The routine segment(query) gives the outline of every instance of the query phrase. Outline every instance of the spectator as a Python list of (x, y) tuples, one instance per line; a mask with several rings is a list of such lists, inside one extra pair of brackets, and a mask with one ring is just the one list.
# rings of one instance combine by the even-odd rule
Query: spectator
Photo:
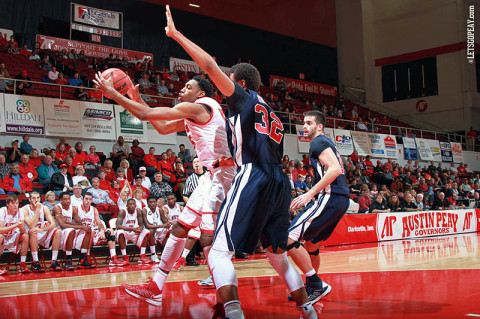
[(189, 81), (190, 77), (188, 75), (187, 71), (183, 71), (179, 78), (180, 78), (180, 81), (185, 83)]
[(29, 154), (32, 152), (33, 148), (28, 142), (29, 142), (30, 137), (28, 134), (24, 134), (26, 135), (23, 135), (23, 140), (21, 144), (20, 145), (20, 149), (23, 154)]
[(19, 82), (17, 83), (16, 92), (15, 90), (16, 95), (25, 95), (26, 93), (25, 87), (25, 83), (23, 82)]
[(38, 175), (35, 168), (32, 164), (29, 163), (29, 159), (28, 155), (24, 154), (23, 154), (20, 161), (19, 168), (19, 173), (23, 176), (29, 178), (31, 182), (35, 181), (38, 177)]
[(142, 186), (146, 188), (146, 189), (150, 189), (151, 185), (150, 177), (149, 179), (146, 175), (147, 171), (146, 167), (143, 166), (139, 168), (139, 176), (143, 177), (142, 178)]
[(176, 161), (176, 157), (171, 148), (168, 148), (166, 151), (167, 157), (167, 161), (173, 165)]
[(87, 177), (85, 176), (84, 175), (85, 171), (83, 167), (84, 166), (77, 166), (75, 169), (75, 171), (76, 175), (72, 177), (73, 185), (77, 185), (77, 184), (81, 185), (82, 189), (86, 189), (91, 187), (91, 185)]
[(474, 195), (474, 203), (473, 208), (477, 208), (476, 209), (480, 208), (480, 194), (479, 192), (475, 192)]
[(166, 152), (165, 152), (161, 154), (161, 161), (158, 162), (157, 167), (158, 172), (162, 172), (163, 178), (166, 182), (170, 183), (174, 177), (173, 171), (174, 171), (172, 163), (168, 162), (168, 157)]
[(402, 192), (402, 194), (404, 190), (402, 182), (400, 182), (400, 178), (399, 177), (395, 177), (394, 181), (391, 185), (390, 187), (392, 191), (398, 192)]
[(393, 194), (389, 197), (387, 205), (391, 212), (397, 212), (402, 210), (398, 194)]
[(394, 179), (392, 172), (391, 174), (391, 169), (389, 165), (385, 163), (383, 167), (384, 171), (383, 173), (379, 175), (379, 179), (378, 183), (381, 184), (386, 185), (388, 188), (391, 185)]
[(81, 50), (78, 55), (78, 61), (85, 62), (87, 62), (87, 59), (84, 53), (84, 50)]
[(55, 83), (55, 82), (57, 79), (59, 75), (59, 73), (54, 65), (53, 67), (52, 65), (52, 69), (48, 72), (48, 80), (49, 78), (50, 82)]
[(352, 180), (350, 187), (349, 185), (350, 193), (350, 194), (357, 195), (359, 195), (361, 193), (361, 189), (359, 185), (357, 185), (357, 180), (353, 179), (355, 180)]
[(42, 164), (42, 160), (39, 158), (39, 154), (37, 149), (33, 149), (30, 153), (29, 159), (29, 163), (33, 165), (36, 169), (37, 168)]
[(0, 154), (0, 177), (2, 181), (4, 179), (6, 175), (10, 174), (10, 169), (11, 165), (7, 163), (6, 162), (6, 157), (4, 154)]
[[(25, 88), (33, 88), (33, 87), (30, 82), (31, 80), (31, 79), (28, 75), (28, 71), (26, 70), (22, 70), (20, 74), (19, 74), (15, 77), (16, 79), (26, 81), (21, 83), (23, 83)], [(16, 84), (20, 83), (21, 82), (16, 82), (18, 83)]]
[(185, 148), (185, 146), (184, 144), (180, 144), (179, 147), (180, 152), (179, 150), (178, 156), (182, 161), (184, 163), (191, 163), (193, 159), (193, 157), (190, 153), (190, 150)]
[(307, 188), (311, 189), (315, 184), (314, 185), (312, 177), (311, 175), (307, 175), (305, 178), (305, 182), (307, 186)]
[(463, 175), (467, 174), (467, 172), (464, 166), (464, 164), (462, 161), (457, 168), (458, 173), (461, 175)]
[(52, 66), (48, 60), (48, 56), (44, 56), (41, 61), (39, 65), (39, 67), (40, 69), (48, 72), (52, 70)]
[(58, 168), (53, 163), (53, 159), (50, 155), (46, 155), (44, 159), (44, 161), (37, 169), (38, 178), (38, 182), (43, 184), (43, 185), (47, 187), (50, 185), (50, 180), (51, 182), (52, 175), (59, 172)]
[(60, 144), (56, 152), (55, 158), (62, 162), (64, 162), (67, 155), (66, 148), (64, 143), (60, 143)]
[(83, 191), (82, 186), (77, 184), (73, 186), (73, 193), (71, 197), (71, 205), (80, 208), (83, 203), (83, 199), (82, 192)]
[(92, 179), (92, 187), (87, 190), (92, 194), (93, 198), (93, 203), (97, 205), (100, 204), (116, 204), (109, 196), (108, 192), (100, 188), (100, 182), (99, 178), (95, 177), (93, 178)]
[(170, 77), (171, 81), (173, 81), (177, 82), (181, 79), (178, 76), (177, 71), (174, 69), (171, 74)]
[(87, 169), (91, 169), (98, 170), (100, 166), (100, 159), (98, 155), (96, 153), (96, 149), (94, 145), (91, 145), (89, 148), (89, 153), (86, 157), (86, 161), (85, 166)]
[(3, 188), (7, 194), (13, 195), (24, 194), (33, 191), (32, 184), (31, 180), (25, 176), (19, 174), (19, 165), (15, 163), (10, 166), (10, 173), (4, 177), (3, 184)]
[(177, 91), (176, 91), (173, 83), (170, 83), (168, 86), (168, 96), (175, 97), (177, 96)]
[(148, 78), (148, 74), (144, 72), (142, 75), (142, 77), (138, 80), (138, 84), (139, 86), (142, 90), (149, 89), (151, 86), (151, 84)]
[(113, 160), (114, 166), (115, 167), (117, 167), (121, 161), (122, 160), (129, 157), (129, 155), (131, 151), (130, 147), (125, 143), (124, 144), (124, 140), (123, 136), (119, 136), (116, 143), (112, 146), (111, 159)]
[(39, 61), (41, 60), (37, 50), (34, 50), (30, 56), (29, 55), (29, 60), (35, 61)]
[(366, 131), (364, 132), (368, 131), (368, 128), (363, 121), (363, 120), (361, 117), (358, 122), (356, 124), (357, 129), (361, 131)]
[(78, 85), (83, 84), (83, 81), (80, 79), (79, 74), (77, 71), (75, 71), (72, 78), (69, 81), (69, 85), (72, 86), (80, 86)]
[[(308, 174), (308, 173), (306, 169), (304, 168), (304, 164), (301, 160), (299, 163), (298, 161), (297, 168), (297, 172), (299, 175), (303, 175), (305, 178)], [(298, 191), (297, 192), (298, 194)]]
[(301, 195), (309, 191), (309, 190), (305, 182), (304, 181), (304, 176), (300, 174), (299, 173), (297, 179), (294, 183), (294, 188), (297, 194), (297, 195)]
[(10, 93), (12, 90), (10, 86), (10, 85), (9, 81), (5, 80), (2, 74), (0, 74), (0, 90), (1, 92)]
[(134, 181), (133, 190), (134, 188), (134, 194), (136, 190), (141, 190), (142, 194), (142, 199), (146, 199), (149, 195), (150, 197), (150, 193), (149, 189), (148, 189), (142, 185), (143, 180), (142, 176), (138, 175), (136, 175)]
[(437, 196), (433, 202), (432, 208), (433, 210), (437, 210), (452, 209), (452, 207), (448, 201), (445, 197), (445, 195), (443, 192), (439, 192)]
[[(84, 84), (80, 82), (74, 92), (74, 95), (76, 99), (83, 101), (87, 100), (88, 96), (88, 92), (85, 90), (84, 85)], [(70, 83), (69, 83), (69, 85), (73, 85)]]
[(478, 136), (476, 131), (472, 128), (474, 127), (470, 127), (470, 130), (466, 133), (467, 139), (467, 150), (472, 151), (476, 150), (475, 149), (475, 144), (477, 136)]
[[(158, 165), (157, 159), (154, 155), (155, 153), (155, 149), (154, 147), (150, 147), (149, 149), (149, 153), (144, 156), (144, 162), (146, 169), (148, 175), (151, 175), (157, 171), (157, 163)], [(183, 145), (182, 143), (181, 146)]]
[(88, 90), (88, 100), (94, 102), (102, 102), (102, 92), (97, 88), (92, 89)]
[(145, 153), (142, 147), (139, 146), (139, 142), (136, 138), (132, 143), (130, 157), (132, 163), (133, 171), (137, 173), (138, 167), (139, 167), (144, 165), (144, 161)]
[(56, 200), (56, 196), (54, 192), (52, 191), (48, 191), (45, 195), (45, 200), (42, 204), (47, 207), (51, 210), (57, 205), (59, 204), (59, 201)]
[(182, 164), (181, 162), (176, 162), (175, 165), (175, 172), (174, 170), (175, 182), (174, 191), (179, 193), (177, 194), (181, 195), (178, 197), (181, 199), (187, 178), (187, 174), (186, 174)]
[(73, 176), (75, 172), (75, 169), (73, 165), (73, 157), (69, 155), (65, 158), (65, 163), (67, 166), (67, 171)]
[(17, 140), (13, 140), (15, 141), (11, 142), (11, 149), (7, 150), (7, 159), (9, 163), (18, 163), (22, 154), (22, 153), (19, 148), (19, 141)]
[(369, 209), (369, 213), (387, 213), (391, 211), (384, 202), (384, 199), (382, 195), (381, 194), (377, 194), (376, 198), (375, 196), (375, 201), (370, 205)]
[(128, 193), (123, 191), (124, 192), (120, 192), (119, 196), (117, 196), (117, 205), (120, 211), (121, 210), (126, 210), (127, 208), (126, 204), (128, 199)]
[[(128, 183), (132, 184), (134, 180), (133, 172), (131, 168), (130, 169), (130, 164), (127, 159), (123, 159), (120, 163), (120, 167), (124, 169), (124, 174), (123, 178), (128, 181)], [(118, 171), (117, 172), (118, 174)]]
[(164, 182), (163, 183), (162, 173), (160, 172), (156, 172), (154, 176), (154, 181), (150, 189), (150, 193), (157, 198), (163, 198), (166, 203), (167, 198), (166, 193), (170, 192), (174, 192), (171, 186)]
[(102, 169), (106, 172), (106, 176), (105, 179), (110, 182), (116, 179), (115, 171), (113, 168), (113, 162), (109, 159), (108, 159), (104, 161), (104, 166), (100, 169)]
[(99, 179), (99, 188), (104, 190), (108, 192), (111, 190), (111, 184), (106, 178), (107, 174), (105, 170), (104, 169), (100, 169), (100, 170), (97, 175), (97, 176)]
[(362, 196), (360, 197), (358, 201), (359, 207), (358, 213), (363, 214), (361, 213), (366, 213), (369, 211), (369, 207), (370, 207), (372, 203), (370, 198), (368, 190), (362, 192)]
[(0, 73), (3, 77), (4, 78), (11, 78), (11, 77), (7, 69), (6, 68), (6, 64), (4, 63), (0, 63)]
[(459, 200), (456, 194), (455, 193), (449, 198), (448, 199), (449, 203), (450, 203), (452, 208), (455, 209), (464, 209), (465, 207), (463, 201)]
[[(116, 203), (118, 203), (119, 198), (121, 191), (122, 193), (121, 187), (121, 183), (119, 180), (115, 179), (111, 182), (111, 187), (109, 193), (109, 195), (110, 199)], [(127, 194), (127, 199), (128, 197), (128, 191), (125, 191), (125, 194)]]
[(64, 73), (63, 72), (59, 72), (58, 75), (57, 79), (55, 81), (56, 84), (63, 85), (67, 85), (68, 83), (67, 79), (64, 77)]
[(418, 211), (423, 210), (417, 206), (411, 193), (410, 192), (406, 192), (405, 195), (405, 201), (401, 203), (401, 211), (405, 212)]
[(24, 56), (26, 57), (30, 57), (32, 54), (33, 53), (29, 50), (28, 49), (27, 44), (24, 44), (22, 48), (22, 49), (19, 50), (19, 54)]
[(71, 60), (78, 60), (78, 55), (75, 50), (76, 49), (71, 49), (70, 54), (69, 52), (68, 58)]
[(419, 211), (425, 210), (427, 209), (426, 206), (423, 201), (424, 197), (425, 196), (421, 193), (418, 193), (416, 197), (416, 199), (414, 203), (417, 207)]

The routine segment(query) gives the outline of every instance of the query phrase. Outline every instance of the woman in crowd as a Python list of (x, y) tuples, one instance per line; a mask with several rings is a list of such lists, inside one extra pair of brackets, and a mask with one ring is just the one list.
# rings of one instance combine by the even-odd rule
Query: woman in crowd
[(392, 194), (389, 199), (388, 202), (387, 206), (389, 207), (392, 212), (396, 212), (401, 210), (399, 197), (398, 194)]
[[(117, 202), (118, 202), (119, 197), (121, 192), (122, 192), (121, 188), (121, 184), (119, 180), (115, 179), (111, 181), (111, 188), (109, 192), (109, 196), (112, 201)], [(128, 196), (128, 193), (127, 194)]]
[(106, 172), (106, 176), (105, 179), (110, 182), (117, 178), (116, 177), (115, 171), (113, 168), (113, 162), (109, 159), (108, 159), (104, 161), (104, 167), (100, 168), (102, 169)]
[(45, 196), (45, 200), (42, 204), (50, 209), (50, 211), (52, 210), (54, 206), (55, 206), (59, 203), (56, 199), (56, 196), (54, 192), (52, 191), (48, 191)]
[(75, 173), (76, 175), (72, 177), (73, 185), (77, 185), (77, 184), (81, 185), (83, 190), (84, 190), (91, 187), (91, 185), (87, 177), (85, 175), (84, 177), (85, 169), (80, 165), (75, 168)]
[[(133, 182), (133, 178), (134, 178), (132, 170), (130, 167), (130, 163), (125, 159), (123, 159), (120, 163), (120, 167), (124, 169), (124, 174), (123, 178), (125, 178), (128, 182), (130, 184), (134, 183)], [(117, 178), (118, 176), (118, 169), (117, 171)]]
[(33, 149), (30, 153), (29, 163), (34, 165), (35, 169), (36, 168), (42, 164), (42, 160), (39, 157), (39, 153), (37, 149)]

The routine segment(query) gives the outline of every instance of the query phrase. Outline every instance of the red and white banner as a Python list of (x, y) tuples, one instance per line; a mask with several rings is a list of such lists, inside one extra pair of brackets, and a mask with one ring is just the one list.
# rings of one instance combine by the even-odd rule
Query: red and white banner
[(73, 3), (73, 20), (76, 22), (95, 26), (120, 30), (121, 12), (112, 11), (99, 9), (78, 4)]
[(291, 87), (292, 89), (301, 91), (306, 92), (319, 94), (333, 96), (338, 96), (337, 88), (332, 86), (326, 85), (300, 80), (293, 79), (272, 75), (270, 77), (270, 86), (275, 87), (279, 81), (283, 80), (287, 87)]
[(123, 49), (88, 43), (64, 39), (41, 35), (37, 35), (37, 40), (40, 49), (49, 49), (55, 51), (60, 51), (65, 49), (69, 52), (72, 48), (78, 51), (83, 50), (86, 57), (105, 58), (110, 55), (108, 54), (119, 55), (121, 58), (126, 57), (128, 61), (142, 60), (145, 58), (153, 59), (153, 54), (142, 52)]
[(465, 233), (475, 232), (480, 230), (480, 209), (463, 209), (461, 210), (431, 211), (370, 214), (352, 214), (344, 215), (330, 238), (322, 244), (325, 246), (383, 241), (411, 238), (417, 238)]
[[(177, 72), (182, 72), (184, 71), (191, 72), (199, 74), (200, 72), (200, 68), (197, 63), (193, 61), (170, 57), (169, 66), (170, 64), (170, 70), (177, 70)], [(231, 68), (222, 66), (218, 66), (223, 72), (229, 76), (231, 72)]]
[(10, 38), (13, 34), (13, 31), (12, 30), (0, 28), (0, 32), (2, 35), (2, 37), (8, 40), (10, 40)]
[(463, 157), (463, 153), (462, 146), (460, 143), (452, 142), (451, 141), (453, 160), (453, 162), (458, 163), (460, 163), (464, 161)]

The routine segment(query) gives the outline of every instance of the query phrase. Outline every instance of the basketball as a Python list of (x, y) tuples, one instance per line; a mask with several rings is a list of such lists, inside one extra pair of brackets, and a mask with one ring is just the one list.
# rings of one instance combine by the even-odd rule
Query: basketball
[[(127, 93), (129, 89), (133, 87), (133, 84), (131, 80), (127, 74), (123, 71), (119, 69), (115, 68), (110, 68), (102, 72), (102, 76), (106, 79), (113, 78), (113, 85), (116, 90), (123, 95)], [(110, 99), (111, 99), (111, 97), (105, 94), (104, 95), (104, 96)]]

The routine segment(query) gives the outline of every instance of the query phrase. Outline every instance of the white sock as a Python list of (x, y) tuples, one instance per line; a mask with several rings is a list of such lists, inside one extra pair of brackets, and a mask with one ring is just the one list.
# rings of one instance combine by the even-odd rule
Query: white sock
[(53, 261), (57, 260), (58, 256), (58, 250), (52, 250), (52, 261)]
[(184, 248), (182, 253), (181, 257), (186, 258), (190, 251), (189, 249)]
[(162, 291), (163, 285), (164, 283), (168, 275), (168, 274), (164, 272), (159, 268), (156, 272), (154, 277), (153, 280), (157, 285), (160, 291), (161, 289)]
[(227, 302), (224, 305), (225, 313), (225, 317), (231, 319), (244, 319), (244, 315), (239, 301), (238, 300), (235, 300)]
[(304, 274), (307, 276), (308, 277), (312, 276), (316, 274), (316, 271), (312, 268), (311, 270)]
[(66, 251), (66, 256), (71, 256), (72, 255), (72, 251)]
[(293, 265), (289, 262), (286, 253), (278, 254), (267, 252), (267, 258), (269, 262), (276, 271), (285, 282), (290, 292), (292, 292), (304, 287), (303, 281), (300, 275), (296, 270)]
[(114, 257), (116, 254), (116, 250), (114, 249), (110, 249), (110, 257)]
[(126, 256), (126, 249), (121, 249), (121, 252), (122, 256)]
[(155, 254), (156, 252), (156, 247), (154, 246), (150, 246), (150, 248), (151, 254)]
[(26, 257), (28, 256), (21, 256), (21, 262), (23, 262), (21, 263), (26, 262)]
[(140, 254), (143, 255), (144, 255), (146, 251), (146, 247), (141, 247), (140, 250)]
[(307, 319), (317, 319), (318, 317), (316, 312), (313, 306), (310, 302), (308, 302), (298, 307), (302, 312), (302, 318)]
[(163, 251), (161, 260), (159, 268), (166, 272), (170, 272), (173, 267), (174, 263), (178, 260), (184, 247), (186, 242), (186, 238), (180, 238), (175, 236), (171, 234), (166, 242), (165, 247)]
[(33, 261), (36, 262), (38, 261), (38, 253), (36, 250), (35, 252), (31, 252)]
[(81, 250), (81, 254), (86, 254), (87, 253), (87, 249), (83, 248)]

